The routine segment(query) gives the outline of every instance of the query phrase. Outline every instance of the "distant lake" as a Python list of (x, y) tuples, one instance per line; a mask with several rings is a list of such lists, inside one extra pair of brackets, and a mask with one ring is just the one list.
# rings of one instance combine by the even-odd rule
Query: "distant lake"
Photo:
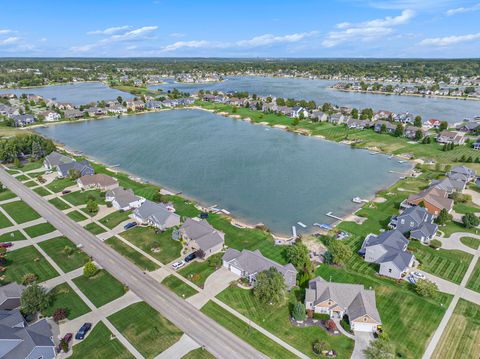
[(399, 113), (404, 112), (421, 115), (424, 120), (435, 118), (451, 122), (458, 122), (466, 118), (472, 118), (480, 115), (480, 101), (448, 99), (444, 98), (426, 98), (410, 96), (368, 94), (364, 93), (345, 92), (328, 88), (338, 81), (318, 80), (311, 80), (296, 78), (250, 77), (227, 77), (226, 81), (207, 84), (181, 84), (173, 83), (173, 80), (166, 80), (170, 83), (150, 87), (150, 88), (169, 90), (176, 88), (182, 91), (195, 92), (201, 89), (224, 91), (245, 91), (263, 96), (269, 96), (313, 100), (318, 104), (329, 102), (339, 106), (347, 106), (361, 109), (370, 107), (376, 110), (387, 110)]
[(120, 96), (127, 98), (133, 97), (128, 93), (111, 88), (100, 82), (84, 82), (82, 83), (73, 83), (58, 85), (54, 85), (35, 88), (7, 89), (0, 90), (0, 93), (13, 93), (19, 96), (22, 94), (34, 94), (49, 99), (56, 99), (56, 101), (70, 103), (77, 105), (87, 104), (91, 102), (95, 102), (101, 100), (112, 100)]
[(231, 212), (237, 218), (252, 224), (263, 222), (276, 233), (291, 234), (291, 226), (300, 221), (311, 227), (313, 223), (332, 223), (325, 213), (332, 211), (341, 217), (358, 207), (351, 201), (353, 197), (371, 198), (377, 190), (385, 188), (399, 178), (399, 173), (409, 169), (410, 165), (382, 155), (372, 155), (367, 151), (339, 144), (228, 118), (200, 110), (176, 110), (95, 121), (62, 124), (35, 129), (40, 133), (107, 164), (119, 164), (120, 168), (130, 173), (173, 190), (180, 191), (206, 205), (216, 205)]

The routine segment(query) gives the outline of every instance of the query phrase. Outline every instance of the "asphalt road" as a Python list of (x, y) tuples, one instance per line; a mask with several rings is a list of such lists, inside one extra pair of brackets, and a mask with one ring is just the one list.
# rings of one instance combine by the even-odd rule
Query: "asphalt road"
[(33, 191), (11, 176), (2, 168), (0, 168), (0, 181), (13, 192), (73, 242), (82, 245), (82, 249), (100, 265), (161, 314), (198, 343), (205, 346), (208, 351), (218, 358), (230, 359), (235, 358), (267, 358), (267, 357), (221, 326), (152, 278), (146, 274), (125, 258), (68, 217)]

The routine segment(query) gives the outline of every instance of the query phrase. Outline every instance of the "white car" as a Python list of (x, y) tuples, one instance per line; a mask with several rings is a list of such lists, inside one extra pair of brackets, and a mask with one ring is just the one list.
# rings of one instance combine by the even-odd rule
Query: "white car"
[(172, 268), (176, 270), (177, 270), (185, 265), (185, 261), (181, 260), (183, 261), (174, 262), (172, 265)]
[(424, 279), (426, 278), (424, 274), (416, 271), (417, 272), (413, 272), (411, 273), (413, 277), (420, 279)]

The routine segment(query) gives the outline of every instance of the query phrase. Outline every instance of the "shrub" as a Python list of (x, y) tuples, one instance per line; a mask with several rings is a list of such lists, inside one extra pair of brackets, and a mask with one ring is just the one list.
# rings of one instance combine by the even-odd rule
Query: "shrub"
[(113, 206), (112, 202), (106, 202), (106, 204), (107, 208), (111, 208)]
[(208, 260), (207, 260), (210, 267), (219, 267), (222, 265), (222, 261), (221, 257), (216, 255), (213, 255), (209, 257)]
[(330, 330), (333, 331), (334, 331), (338, 328), (337, 327), (334, 321), (330, 319), (325, 322), (326, 327)]
[(326, 351), (327, 349), (327, 345), (326, 343), (319, 340), (317, 340), (313, 345), (313, 352), (318, 355), (321, 355), (323, 351)]
[(33, 273), (26, 273), (22, 278), (22, 284), (24, 285), (28, 285), (33, 283), (36, 282), (37, 278), (37, 275)]
[(306, 314), (305, 311), (305, 307), (303, 303), (299, 302), (295, 304), (292, 313), (292, 317), (297, 321), (304, 321), (305, 319)]
[(415, 290), (420, 296), (427, 297), (435, 297), (437, 293), (438, 289), (437, 285), (433, 282), (426, 279), (418, 279), (415, 286)]
[(53, 320), (57, 323), (62, 320), (67, 318), (67, 310), (64, 308), (58, 308), (54, 311), (53, 316)]
[(330, 316), (328, 314), (320, 313), (314, 313), (313, 316), (313, 318), (319, 320), (326, 321), (330, 320)]
[(60, 346), (62, 351), (65, 353), (69, 352), (68, 351), (68, 343), (62, 338), (60, 342)]
[(90, 278), (94, 276), (97, 272), (98, 270), (95, 264), (91, 261), (90, 261), (86, 263), (83, 269), (83, 273), (84, 277)]
[(442, 245), (441, 241), (440, 241), (436, 239), (435, 239), (430, 242), (430, 247), (431, 247), (435, 249), (440, 248)]
[(75, 251), (75, 249), (70, 246), (65, 246), (63, 250), (63, 252), (68, 256), (72, 256)]
[(465, 227), (467, 228), (471, 228), (476, 227), (480, 224), (480, 220), (479, 219), (475, 214), (471, 213), (467, 213), (462, 217), (462, 221)]

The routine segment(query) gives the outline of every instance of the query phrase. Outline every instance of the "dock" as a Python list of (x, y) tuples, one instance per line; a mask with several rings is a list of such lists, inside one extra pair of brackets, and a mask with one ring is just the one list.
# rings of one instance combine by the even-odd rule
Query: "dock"
[(292, 232), (293, 238), (297, 238), (297, 236), (296, 227), (294, 226), (292, 226)]
[(342, 221), (344, 220), (340, 217), (336, 216), (331, 212), (329, 212), (325, 215), (327, 216), (335, 219), (341, 221)]
[(306, 228), (308, 226), (303, 223), (299, 221), (299, 222), (296, 223), (303, 228)]

